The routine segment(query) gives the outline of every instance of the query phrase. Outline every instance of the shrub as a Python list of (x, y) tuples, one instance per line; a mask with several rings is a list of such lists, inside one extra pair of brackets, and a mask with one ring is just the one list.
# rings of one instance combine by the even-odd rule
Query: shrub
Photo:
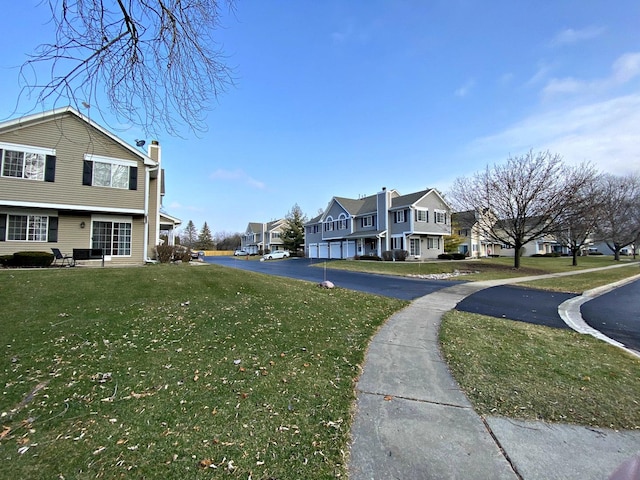
[(443, 254), (439, 254), (437, 258), (443, 260), (452, 260), (453, 258), (452, 254), (446, 253), (441, 253)]
[(11, 264), (13, 259), (13, 255), (12, 254), (10, 255), (4, 255), (0, 256), (0, 266), (7, 267), (11, 266)]
[(409, 255), (409, 252), (405, 250), (395, 249), (397, 250), (393, 250), (393, 256), (394, 260), (399, 261), (405, 261)]
[(54, 259), (54, 254), (47, 252), (17, 252), (13, 254), (13, 258), (9, 262), (11, 266), (22, 267), (46, 267), (50, 266)]
[(459, 253), (455, 252), (457, 253), (452, 253), (451, 256), (453, 260), (464, 260), (466, 257), (467, 256), (463, 253)]
[(391, 251), (383, 251), (382, 254), (382, 259), (385, 261), (392, 261), (393, 259), (393, 252)]
[(171, 245), (162, 244), (156, 246), (156, 250), (157, 258), (160, 263), (170, 263), (173, 259), (176, 252), (176, 247)]
[(353, 258), (356, 260), (363, 260), (378, 261), (382, 261), (382, 257), (381, 259), (379, 256), (371, 254), (367, 254), (369, 255), (358, 255)]

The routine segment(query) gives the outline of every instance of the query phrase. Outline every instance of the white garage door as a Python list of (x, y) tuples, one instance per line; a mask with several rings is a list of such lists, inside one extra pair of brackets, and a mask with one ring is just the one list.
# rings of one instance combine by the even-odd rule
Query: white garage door
[(327, 243), (322, 243), (318, 244), (318, 249), (319, 251), (318, 258), (329, 258), (329, 247)]
[(330, 245), (330, 258), (335, 259), (337, 259), (342, 258), (341, 253), (342, 253), (341, 242), (332, 242)]
[(316, 243), (311, 243), (313, 244), (309, 244), (308, 251), (308, 257), (311, 258), (318, 258), (319, 251), (318, 250), (318, 244)]
[(348, 241), (343, 243), (343, 258), (351, 258), (355, 256), (356, 254), (356, 242), (354, 241)]

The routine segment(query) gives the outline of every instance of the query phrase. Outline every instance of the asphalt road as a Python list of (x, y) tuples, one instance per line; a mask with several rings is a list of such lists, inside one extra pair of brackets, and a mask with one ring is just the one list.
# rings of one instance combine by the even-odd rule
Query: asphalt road
[(626, 346), (640, 352), (640, 279), (616, 289), (608, 293), (595, 298), (581, 305), (581, 312), (584, 320), (592, 327), (600, 331), (609, 337), (622, 343)]
[[(247, 260), (243, 257), (205, 257), (205, 262), (257, 272), (319, 283), (328, 279), (338, 287), (406, 300), (412, 300), (460, 282), (419, 279), (336, 270), (312, 265), (323, 261), (298, 258), (264, 261)], [(506, 285), (486, 289), (467, 297), (456, 306), (458, 310), (564, 329), (569, 328), (558, 315), (558, 306), (566, 300), (576, 295), (570, 294), (529, 289), (523, 287)], [(584, 303), (581, 308), (583, 319), (595, 329), (633, 349), (640, 351), (640, 280)]]
[(284, 277), (293, 278), (318, 283), (328, 279), (337, 287), (406, 300), (412, 300), (460, 282), (419, 279), (362, 273), (325, 268), (311, 265), (324, 263), (319, 260), (312, 260), (304, 258), (292, 258), (284, 260), (273, 260), (265, 261), (247, 260), (243, 257), (204, 257), (206, 262), (219, 265)]

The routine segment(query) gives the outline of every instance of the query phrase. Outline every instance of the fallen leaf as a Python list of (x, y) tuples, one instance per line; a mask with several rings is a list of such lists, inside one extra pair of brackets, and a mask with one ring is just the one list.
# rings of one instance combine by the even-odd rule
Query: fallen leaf
[(0, 440), (4, 438), (8, 435), (11, 430), (11, 427), (7, 426), (3, 426), (3, 430), (4, 431), (0, 432)]
[(389, 395), (388, 395), (384, 397), (384, 400), (387, 401), (391, 401), (393, 398), (393, 396)]

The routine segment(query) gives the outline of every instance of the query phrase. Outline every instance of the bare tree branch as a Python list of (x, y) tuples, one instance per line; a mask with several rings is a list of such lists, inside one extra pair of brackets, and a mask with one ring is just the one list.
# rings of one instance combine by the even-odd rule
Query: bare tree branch
[[(220, 94), (233, 84), (232, 72), (225, 64), (226, 59), (211, 34), (220, 26), (220, 7), (223, 2), (233, 11), (233, 0), (43, 0), (50, 8), (55, 29), (55, 42), (41, 44), (19, 71), (24, 93), (34, 97), (38, 105), (51, 101), (74, 105), (89, 104), (103, 114), (109, 111), (119, 120), (144, 128), (146, 133), (153, 134), (163, 130), (176, 135), (183, 125), (196, 132), (204, 131), (206, 113)], [(42, 74), (41, 66), (47, 67), (48, 74)]]

